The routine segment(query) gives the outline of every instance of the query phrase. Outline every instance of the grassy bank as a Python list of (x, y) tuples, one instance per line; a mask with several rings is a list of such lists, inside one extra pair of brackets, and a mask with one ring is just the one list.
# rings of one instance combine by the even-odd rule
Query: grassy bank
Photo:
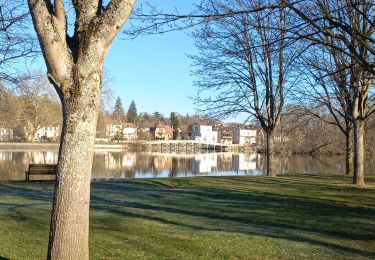
[[(350, 185), (350, 178), (342, 176), (283, 176), (278, 178), (256, 177), (211, 177), (175, 179), (131, 180), (93, 183), (90, 218), (90, 259), (210, 259), (214, 258), (231, 259), (345, 259), (351, 258), (366, 259), (375, 259), (375, 177), (367, 177), (368, 187), (359, 190)], [(46, 253), (53, 184), (44, 183), (0, 183), (0, 259), (43, 259)]]

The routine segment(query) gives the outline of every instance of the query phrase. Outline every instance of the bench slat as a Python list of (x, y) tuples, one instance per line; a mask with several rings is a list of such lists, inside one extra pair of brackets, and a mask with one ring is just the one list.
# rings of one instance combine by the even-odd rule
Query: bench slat
[(29, 168), (28, 171), (24, 172), (26, 173), (26, 181), (30, 181), (30, 175), (56, 175), (57, 165), (53, 164), (29, 164)]

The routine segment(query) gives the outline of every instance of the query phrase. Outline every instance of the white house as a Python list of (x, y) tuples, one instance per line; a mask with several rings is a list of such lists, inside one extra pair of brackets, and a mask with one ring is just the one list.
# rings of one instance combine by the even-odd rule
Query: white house
[(106, 136), (109, 137), (115, 137), (117, 135), (121, 135), (122, 130), (123, 126), (121, 125), (108, 124), (106, 127)]
[(224, 144), (232, 144), (233, 142), (233, 135), (232, 131), (224, 130), (220, 131), (218, 131), (218, 142)]
[(123, 138), (126, 140), (136, 140), (137, 138), (137, 126), (134, 124), (131, 123), (127, 123), (123, 125), (123, 129), (122, 130), (123, 134)]
[(205, 125), (201, 125), (196, 123), (192, 125), (191, 139), (199, 142), (208, 143), (217, 143), (218, 141), (218, 131), (214, 131), (212, 127), (212, 126)]
[(5, 128), (0, 128), (0, 141), (8, 141), (13, 140), (13, 129)]
[(126, 124), (116, 125), (110, 124), (106, 126), (106, 137), (113, 138), (117, 137), (123, 140), (136, 140), (137, 138), (137, 126), (131, 123), (124, 123)]
[(35, 134), (34, 139), (39, 140), (45, 139), (52, 140), (56, 140), (60, 135), (60, 127), (58, 126), (43, 126), (37, 130)]
[(238, 126), (234, 129), (233, 130), (233, 144), (248, 145), (256, 145), (256, 140), (257, 130), (253, 130), (241, 128), (242, 127)]

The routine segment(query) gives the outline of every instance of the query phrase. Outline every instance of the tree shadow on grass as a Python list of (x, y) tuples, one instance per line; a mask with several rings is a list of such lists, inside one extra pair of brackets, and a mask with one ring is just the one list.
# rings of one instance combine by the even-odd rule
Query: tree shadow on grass
[[(301, 232), (310, 232), (319, 233), (320, 235), (335, 236), (342, 239), (363, 240), (375, 240), (375, 229), (370, 226), (364, 226), (356, 225), (362, 230), (366, 229), (367, 233), (359, 232), (354, 233), (346, 230), (348, 222), (342, 223), (338, 223), (335, 219), (336, 215), (346, 214), (347, 217), (354, 217), (371, 218), (375, 214), (375, 210), (371, 209), (367, 211), (363, 209), (353, 209), (347, 206), (331, 205), (327, 205), (323, 203), (297, 201), (292, 198), (286, 198), (278, 199), (270, 197), (266, 198), (263, 195), (261, 199), (254, 198), (257, 196), (252, 195), (252, 198), (259, 202), (242, 205), (240, 202), (233, 203), (233, 197), (230, 203), (231, 207), (230, 211), (225, 212), (225, 207), (221, 208), (222, 211), (216, 211), (209, 206), (205, 207), (203, 199), (200, 199), (201, 206), (193, 209), (186, 208), (182, 208), (177, 201), (175, 206), (160, 204), (152, 204), (132, 201), (108, 199), (97, 196), (92, 196), (92, 208), (102, 210), (108, 207), (110, 211), (111, 206), (115, 206), (118, 209), (138, 209), (150, 211), (156, 211), (155, 215), (158, 215), (157, 211), (166, 213), (211, 219), (219, 221), (223, 221), (236, 222), (240, 224), (250, 224), (256, 226), (280, 228), (297, 230)], [(323, 223), (319, 226), (310, 227), (305, 225), (294, 218), (299, 216), (304, 217), (308, 215), (307, 209), (311, 211), (311, 215), (315, 218), (314, 223), (319, 221), (320, 218), (325, 218), (329, 216), (330, 220), (324, 219), (327, 223)], [(268, 210), (270, 217), (264, 215), (258, 216), (257, 212), (266, 209)], [(290, 213), (290, 217), (286, 214), (279, 218), (273, 218), (276, 216), (287, 211), (288, 209)], [(197, 206), (198, 201), (192, 202)], [(246, 208), (249, 213), (242, 211)], [(224, 203), (221, 198), (219, 203)], [(227, 231), (231, 231), (229, 226)], [(349, 213), (355, 210), (355, 213)]]
[[(136, 192), (125, 193), (127, 184), (120, 185), (115, 190), (96, 189), (105, 193), (96, 192), (92, 196), (92, 209), (125, 217), (145, 219), (196, 230), (214, 231), (240, 233), (247, 235), (255, 235), (286, 239), (295, 242), (303, 242), (365, 257), (375, 258), (375, 251), (368, 251), (344, 245), (340, 245), (338, 239), (350, 242), (357, 241), (375, 241), (375, 229), (371, 224), (375, 211), (373, 207), (362, 207), (358, 205), (341, 204), (332, 200), (314, 199), (292, 195), (273, 194), (269, 192), (254, 192), (248, 193), (226, 189), (198, 187), (178, 188), (173, 189), (156, 185), (154, 188), (141, 189)], [(326, 236), (331, 238), (333, 242), (327, 242)], [(133, 183), (132, 188), (136, 190)], [(111, 196), (104, 195), (111, 193)], [(156, 192), (157, 197), (153, 196)]]
[(0, 183), (0, 196), (8, 196), (19, 197), (27, 199), (43, 201), (48, 202), (52, 202), (53, 192), (53, 184), (44, 183), (44, 184), (39, 183), (37, 184), (22, 183), (18, 184), (2, 183)]
[[(328, 197), (322, 198), (296, 193), (282, 194), (265, 189), (252, 189), (250, 185), (276, 185), (283, 186), (291, 180), (284, 180), (265, 179), (260, 182), (254, 179), (235, 178), (231, 179), (221, 178), (216, 181), (209, 179), (209, 187), (194, 185), (193, 181), (174, 187), (151, 181), (128, 181), (93, 183), (91, 208), (95, 211), (104, 212), (123, 217), (136, 218), (149, 220), (199, 231), (214, 231), (245, 234), (250, 236), (255, 235), (306, 243), (364, 257), (375, 258), (375, 252), (371, 250), (360, 249), (350, 245), (353, 241), (366, 242), (375, 241), (375, 228), (370, 223), (374, 223), (375, 209), (373, 205), (360, 204), (355, 201), (348, 203)], [(13, 211), (18, 211), (21, 207), (37, 206), (52, 202), (53, 184), (0, 184), (0, 195), (19, 197), (32, 201), (14, 205)], [(350, 188), (335, 187), (325, 184), (312, 184), (307, 182), (302, 178), (297, 178), (299, 188), (312, 190), (316, 192), (337, 192), (338, 196), (351, 196), (356, 194), (357, 190)], [(232, 184), (227, 188), (214, 188), (215, 182), (224, 182), (228, 180)], [(345, 245), (340, 245), (338, 239), (346, 241)], [(1, 203), (0, 207), (11, 207), (5, 203)], [(245, 181), (247, 186), (242, 186)]]
[[(138, 218), (148, 220), (159, 222), (164, 224), (180, 226), (186, 228), (192, 229), (198, 231), (206, 231), (227, 232), (238, 233), (248, 235), (266, 236), (271, 238), (280, 239), (285, 239), (296, 242), (303, 242), (332, 249), (341, 251), (345, 253), (350, 253), (373, 259), (375, 256), (375, 252), (368, 251), (344, 246), (337, 244), (311, 239), (303, 236), (295, 235), (291, 235), (290, 232), (285, 232), (285, 230), (276, 228), (271, 226), (265, 228), (269, 231), (264, 232), (265, 230), (264, 228), (258, 229), (253, 225), (250, 229), (253, 231), (236, 230), (232, 230), (227, 228), (217, 227), (210, 227), (199, 225), (188, 224), (178, 221), (172, 221), (165, 218), (143, 214), (136, 213), (125, 210), (121, 210), (113, 208), (95, 206), (95, 209), (104, 211), (124, 217)], [(273, 229), (270, 233), (269, 229)]]

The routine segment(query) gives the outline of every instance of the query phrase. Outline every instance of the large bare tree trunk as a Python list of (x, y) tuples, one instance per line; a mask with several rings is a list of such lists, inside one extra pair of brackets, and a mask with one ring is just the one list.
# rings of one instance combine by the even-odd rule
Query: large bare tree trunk
[(354, 128), (350, 127), (347, 129), (346, 138), (346, 175), (353, 175), (354, 171), (353, 165), (354, 161), (353, 144), (353, 129)]
[(267, 134), (267, 140), (266, 153), (267, 161), (266, 159), (267, 176), (272, 176), (272, 177), (276, 176), (276, 173), (274, 165), (274, 144), (273, 131), (268, 131)]
[(59, 157), (58, 169), (50, 231), (50, 235), (48, 255), (48, 259), (88, 259), (89, 255), (88, 243), (90, 186), (92, 161), (94, 151), (95, 137), (98, 113), (100, 105), (100, 91), (101, 84), (100, 79), (94, 77), (88, 78), (78, 82), (74, 82), (74, 84), (84, 84), (85, 88), (82, 89), (82, 93), (75, 95), (63, 100), (63, 111), (64, 117), (62, 133), (62, 140)]
[(363, 120), (359, 119), (358, 119), (354, 121), (354, 169), (353, 184), (355, 184), (359, 186), (364, 186), (365, 184), (364, 173), (364, 124)]
[[(52, 2), (48, 0), (28, 0), (29, 7), (33, 22), (48, 70), (48, 76), (55, 88), (62, 102), (63, 110), (63, 126), (60, 149), (49, 240), (48, 259), (75, 259), (84, 260), (89, 258), (88, 238), (89, 234), (89, 206), (91, 173), (98, 113), (100, 104), (101, 83), (104, 59), (112, 42), (130, 15), (137, 0), (113, 0), (109, 1), (87, 0), (75, 0), (73, 4), (76, 13), (74, 27), (74, 33), (70, 36), (68, 26), (73, 23), (68, 22), (63, 0), (56, 0)], [(105, 1), (107, 6), (102, 6)]]

